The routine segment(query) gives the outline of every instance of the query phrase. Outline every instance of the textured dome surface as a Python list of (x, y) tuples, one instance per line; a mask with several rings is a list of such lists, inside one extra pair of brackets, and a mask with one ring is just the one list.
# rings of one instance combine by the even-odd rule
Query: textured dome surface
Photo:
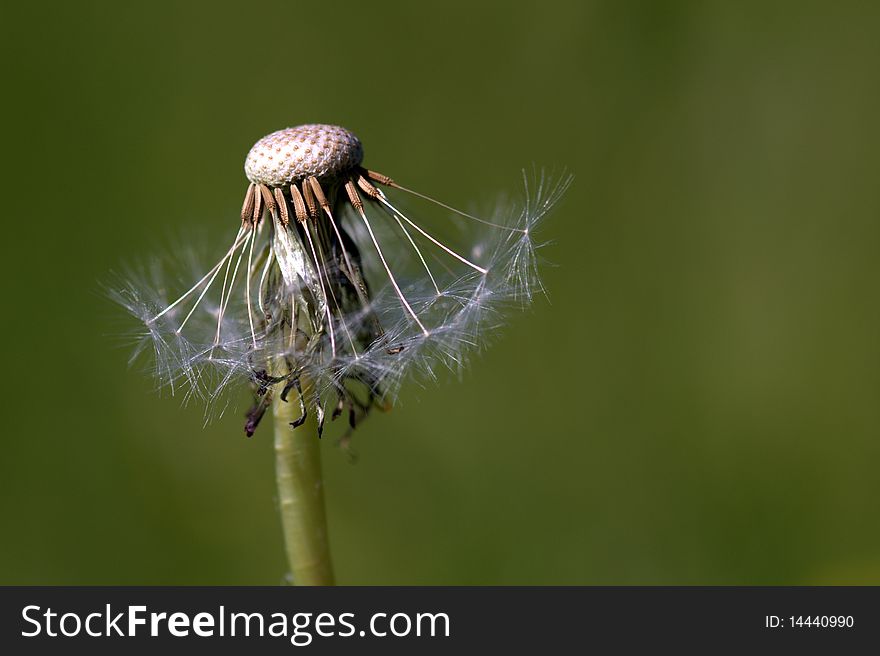
[(245, 164), (245, 172), (250, 182), (278, 187), (299, 181), (311, 176), (319, 178), (337, 175), (359, 165), (363, 158), (363, 149), (360, 141), (353, 133), (339, 126), (320, 124), (307, 124), (274, 132), (257, 141), (248, 153)]

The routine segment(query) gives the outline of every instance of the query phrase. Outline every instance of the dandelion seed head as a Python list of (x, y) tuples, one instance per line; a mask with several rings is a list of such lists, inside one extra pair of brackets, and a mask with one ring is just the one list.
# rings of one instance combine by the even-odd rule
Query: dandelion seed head
[(252, 183), (278, 187), (313, 176), (319, 178), (337, 175), (360, 165), (363, 158), (363, 149), (360, 141), (352, 132), (339, 126), (320, 124), (307, 124), (274, 132), (258, 140), (247, 155), (244, 168), (247, 177)]
[[(347, 129), (329, 125), (305, 125), (275, 132), (259, 140), (247, 155), (245, 169), (249, 182), (241, 212), (242, 225), (218, 261), (212, 265), (192, 267), (189, 277), (169, 279), (165, 273), (179, 269), (179, 263), (163, 269), (155, 259), (146, 274), (131, 275), (110, 295), (141, 322), (136, 353), (152, 352), (155, 379), (175, 393), (204, 400), (207, 408), (224, 407), (224, 392), (238, 383), (249, 384), (255, 397), (244, 428), (251, 436), (273, 398), (297, 400), (304, 415), (315, 412), (320, 436), (325, 419), (348, 415), (348, 433), (374, 407), (386, 408), (393, 402), (405, 380), (428, 382), (439, 379), (445, 369), (458, 373), (501, 327), (510, 308), (527, 304), (542, 287), (538, 273), (535, 228), (563, 194), (571, 178), (524, 173), (524, 201), (517, 205), (501, 204), (486, 218), (462, 211), (361, 166), (363, 151), (360, 141)], [(177, 259), (189, 260), (188, 249), (181, 248)]]

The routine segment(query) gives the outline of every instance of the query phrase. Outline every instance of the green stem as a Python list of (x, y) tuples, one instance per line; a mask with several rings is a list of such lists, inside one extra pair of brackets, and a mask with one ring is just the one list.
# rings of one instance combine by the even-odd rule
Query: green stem
[(293, 431), (289, 423), (299, 417), (299, 404), (293, 399), (289, 402), (283, 402), (277, 394), (273, 401), (273, 409), (275, 436), (276, 472), (280, 511), (286, 551), (294, 585), (334, 585), (334, 580), (329, 548), (320, 454), (320, 444), (314, 423), (310, 421)]

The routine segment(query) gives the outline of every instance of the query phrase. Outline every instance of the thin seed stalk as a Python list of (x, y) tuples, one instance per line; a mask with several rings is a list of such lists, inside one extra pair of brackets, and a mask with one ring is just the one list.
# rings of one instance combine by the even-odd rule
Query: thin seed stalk
[(299, 418), (299, 406), (292, 394), (289, 402), (283, 402), (277, 393), (273, 400), (274, 439), (279, 507), (286, 552), (294, 585), (309, 586), (324, 586), (335, 585), (330, 555), (321, 466), (320, 445), (313, 420), (294, 430), (289, 423)]

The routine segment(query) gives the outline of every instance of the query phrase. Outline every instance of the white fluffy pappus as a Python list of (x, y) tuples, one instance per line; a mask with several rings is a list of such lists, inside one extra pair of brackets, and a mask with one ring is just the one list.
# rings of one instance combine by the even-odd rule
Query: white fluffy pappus
[[(202, 398), (208, 408), (217, 408), (227, 389), (240, 383), (251, 384), (255, 403), (247, 415), (245, 431), (250, 436), (275, 397), (300, 403), (299, 427), (311, 411), (316, 414), (320, 436), (328, 409), (333, 420), (347, 412), (348, 426), (344, 439), (373, 406), (390, 406), (404, 379), (435, 379), (440, 369), (462, 370), (468, 356), (478, 350), (504, 323), (508, 310), (529, 304), (534, 293), (543, 291), (537, 269), (535, 229), (564, 193), (572, 180), (569, 175), (524, 174), (524, 201), (500, 204), (487, 219), (467, 213), (394, 182), (388, 177), (360, 167), (361, 145), (351, 133), (335, 126), (312, 125), (273, 133), (269, 150), (258, 141), (248, 158), (250, 183), (242, 210), (242, 225), (220, 260), (194, 274), (190, 284), (178, 284), (181, 270), (193, 271), (192, 263), (182, 268), (180, 258), (156, 258), (138, 272), (128, 271), (109, 293), (141, 323), (133, 359), (149, 356), (157, 382), (188, 398)], [(322, 155), (320, 175), (312, 175), (308, 155), (295, 159), (298, 150), (317, 143)], [(273, 154), (286, 162), (280, 173), (272, 168)]]

